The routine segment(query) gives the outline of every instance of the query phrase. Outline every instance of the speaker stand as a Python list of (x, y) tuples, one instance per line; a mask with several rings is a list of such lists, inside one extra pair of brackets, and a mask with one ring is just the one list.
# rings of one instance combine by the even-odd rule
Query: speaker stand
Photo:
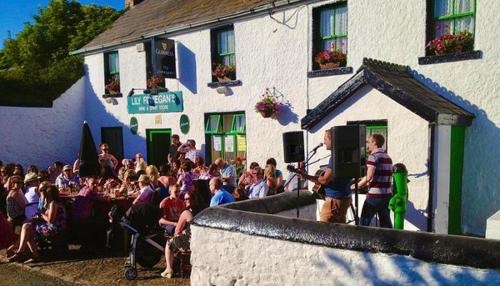
[(359, 226), (359, 209), (358, 192), (358, 178), (355, 178), (355, 211), (354, 215), (355, 225)]

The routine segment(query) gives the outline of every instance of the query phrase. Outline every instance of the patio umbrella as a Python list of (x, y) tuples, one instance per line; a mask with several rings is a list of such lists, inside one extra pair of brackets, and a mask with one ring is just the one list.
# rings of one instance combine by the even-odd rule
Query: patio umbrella
[(80, 177), (99, 176), (99, 168), (98, 155), (91, 132), (87, 122), (84, 121), (82, 129), (82, 135), (80, 145), (79, 158), (80, 162), (79, 169), (79, 173)]

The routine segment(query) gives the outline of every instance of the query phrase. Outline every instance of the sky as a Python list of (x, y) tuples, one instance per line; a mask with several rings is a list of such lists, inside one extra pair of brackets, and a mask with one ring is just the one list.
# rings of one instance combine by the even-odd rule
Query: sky
[[(44, 7), (48, 4), (50, 0), (0, 0), (0, 49), (3, 48), (3, 42), (9, 35), (9, 30), (13, 39), (23, 29), (25, 21), (33, 23), (33, 18), (32, 16), (38, 13), (38, 6)], [(79, 0), (80, 4), (94, 4), (102, 6), (110, 6), (116, 9), (120, 10), (124, 8), (124, 0)]]

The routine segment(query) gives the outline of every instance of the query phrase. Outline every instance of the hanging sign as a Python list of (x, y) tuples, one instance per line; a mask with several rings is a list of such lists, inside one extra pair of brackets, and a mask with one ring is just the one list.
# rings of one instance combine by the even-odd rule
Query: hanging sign
[(155, 69), (155, 75), (166, 78), (176, 78), (176, 71), (175, 48), (175, 41), (173, 40), (162, 37), (155, 37), (153, 43), (153, 48), (154, 50), (153, 55), (154, 57), (153, 62)]
[(189, 132), (190, 126), (189, 119), (187, 115), (183, 114), (180, 118), (180, 129), (183, 134), (187, 134)]
[(127, 97), (128, 103), (128, 114), (153, 113), (160, 113), (179, 112), (183, 112), (183, 99), (181, 91), (177, 91), (173, 92), (161, 92), (157, 95), (143, 94), (139, 94)]
[(138, 130), (138, 121), (136, 117), (131, 117), (130, 122), (130, 130), (132, 134), (136, 135)]

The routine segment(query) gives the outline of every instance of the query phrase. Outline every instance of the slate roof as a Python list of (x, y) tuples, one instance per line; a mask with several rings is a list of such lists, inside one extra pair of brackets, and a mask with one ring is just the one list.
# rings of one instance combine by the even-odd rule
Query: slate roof
[(404, 66), (365, 58), (362, 65), (355, 75), (343, 84), (316, 107), (307, 114), (301, 121), (302, 128), (308, 130), (313, 127), (339, 106), (359, 89), (367, 85), (371, 86), (397, 102), (426, 120), (441, 125), (464, 125), (469, 126), (472, 122), (474, 115), (443, 97), (421, 83), (413, 77), (408, 66)]
[(88, 52), (102, 48), (141, 40), (141, 39), (164, 33), (172, 29), (185, 27), (186, 29), (211, 20), (216, 21), (226, 17), (250, 14), (258, 10), (267, 10), (279, 5), (283, 6), (293, 2), (306, 2), (304, 1), (283, 1), (261, 0), (145, 0), (128, 11), (114, 22), (110, 28), (99, 35), (79, 50), (72, 52), (74, 54)]

